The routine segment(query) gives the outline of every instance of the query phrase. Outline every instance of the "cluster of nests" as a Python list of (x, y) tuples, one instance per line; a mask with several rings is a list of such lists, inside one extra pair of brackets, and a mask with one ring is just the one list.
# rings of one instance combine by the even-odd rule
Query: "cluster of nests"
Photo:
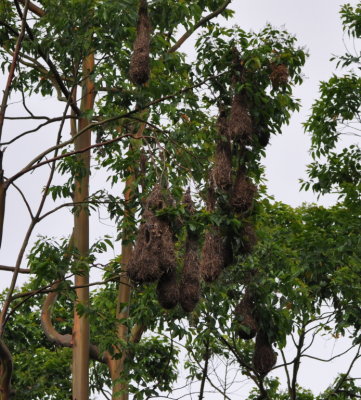
[[(155, 215), (157, 211), (173, 205), (172, 197), (166, 195), (160, 185), (156, 185), (145, 203), (145, 209), (143, 213), (143, 221), (138, 232), (132, 257), (127, 267), (127, 272), (130, 279), (138, 283), (146, 283), (157, 282), (157, 295), (161, 306), (167, 309), (172, 309), (179, 303), (185, 312), (192, 312), (200, 299), (200, 282), (199, 251), (198, 237), (190, 232), (187, 233), (182, 273), (178, 276), (176, 256), (173, 233), (168, 218)], [(184, 195), (184, 203), (190, 213), (194, 212), (194, 206), (189, 191)]]
[(262, 376), (267, 375), (275, 365), (277, 360), (277, 354), (273, 349), (267, 334), (263, 329), (259, 327), (259, 324), (255, 315), (255, 301), (249, 290), (246, 289), (243, 297), (235, 309), (235, 326), (237, 335), (242, 339), (247, 340), (251, 340), (256, 337), (254, 354), (253, 355), (253, 364), (255, 371)]

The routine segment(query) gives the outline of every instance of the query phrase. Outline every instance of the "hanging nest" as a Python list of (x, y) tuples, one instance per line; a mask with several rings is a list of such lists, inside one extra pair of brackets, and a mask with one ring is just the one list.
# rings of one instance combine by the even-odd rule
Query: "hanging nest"
[(231, 198), (231, 204), (234, 209), (238, 212), (246, 212), (252, 207), (254, 198), (257, 191), (257, 187), (250, 180), (246, 175), (244, 171), (238, 171), (236, 179), (233, 188)]
[(215, 158), (215, 162), (214, 167), (212, 172), (213, 176), (213, 180), (216, 186), (226, 191), (231, 185), (231, 174), (232, 170), (231, 157), (231, 150), (230, 143), (226, 142), (218, 142), (216, 149)]
[(228, 126), (228, 117), (227, 113), (224, 109), (220, 109), (220, 110), (216, 125), (219, 136), (224, 138), (228, 138), (229, 131)]
[(148, 14), (147, 0), (140, 0), (140, 5), (138, 13), (138, 17), (136, 37), (133, 46), (133, 52), (130, 63), (129, 77), (134, 84), (141, 85), (145, 83), (149, 80), (150, 72), (150, 62), (149, 58), (150, 50), (150, 44), (151, 26)]
[(289, 73), (288, 68), (286, 65), (282, 64), (271, 64), (271, 71), (270, 78), (273, 88), (276, 89), (280, 87), (284, 86), (288, 83)]
[(245, 340), (249, 340), (254, 338), (258, 330), (258, 325), (253, 315), (254, 311), (254, 304), (250, 295), (247, 289), (243, 298), (235, 308), (235, 318), (237, 330), (237, 333), (240, 338)]
[(200, 268), (198, 250), (198, 240), (188, 238), (186, 244), (186, 248), (184, 262), (180, 287), (180, 302), (182, 309), (186, 312), (192, 312), (198, 303), (200, 299)]
[(246, 254), (251, 254), (254, 248), (258, 241), (254, 226), (250, 223), (246, 223), (243, 227), (242, 231), (241, 244), (241, 249), (243, 254), (248, 255)]
[(270, 133), (267, 129), (262, 127), (258, 127), (257, 132), (256, 130), (256, 135), (258, 139), (259, 144), (263, 147), (265, 147), (269, 144), (270, 138)]
[(272, 346), (269, 342), (267, 335), (264, 331), (259, 331), (257, 335), (256, 340), (255, 349), (253, 357), (253, 364), (255, 369), (260, 375), (265, 376), (268, 374), (275, 365), (277, 360), (277, 353), (273, 350)]
[(143, 215), (144, 222), (141, 225), (138, 233), (130, 262), (129, 262), (127, 271), (129, 278), (138, 283), (153, 282), (159, 279), (164, 272), (168, 272), (174, 270), (176, 265), (174, 245), (171, 232), (168, 224), (158, 218), (150, 211), (146, 210)]
[(249, 112), (244, 96), (240, 94), (236, 94), (233, 99), (232, 104), (229, 123), (229, 137), (236, 141), (238, 140), (245, 144), (249, 144), (251, 141), (253, 130), (253, 126), (252, 119)]
[(224, 268), (228, 266), (228, 262), (232, 257), (231, 250), (224, 239), (219, 229), (214, 227), (206, 233), (202, 251), (201, 261), (200, 265), (201, 275), (203, 279), (207, 282), (212, 282), (216, 280)]
[(158, 300), (161, 306), (166, 309), (173, 309), (177, 304), (179, 300), (179, 285), (177, 279), (177, 275), (175, 270), (172, 270), (163, 274), (158, 282), (156, 291), (157, 293)]
[(152, 211), (157, 211), (174, 205), (174, 201), (171, 195), (166, 189), (162, 189), (161, 185), (160, 184), (156, 184), (151, 192), (145, 201), (145, 208)]

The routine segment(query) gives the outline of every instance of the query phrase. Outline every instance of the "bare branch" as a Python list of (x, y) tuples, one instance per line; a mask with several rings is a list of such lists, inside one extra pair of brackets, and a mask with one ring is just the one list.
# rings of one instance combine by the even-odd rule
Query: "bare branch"
[[(12, 272), (14, 272), (15, 268), (15, 267), (10, 266), (0, 265), (0, 270)], [(18, 272), (20, 273), (27, 274), (31, 274), (30, 269), (20, 268), (19, 267)]]
[[(41, 16), (40, 17), (45, 15), (45, 11), (31, 2), (29, 0), (29, 2), (28, 6), (30, 11), (39, 16)], [(24, 0), (19, 0), (21, 4), (22, 3), (24, 5), (26, 1)]]

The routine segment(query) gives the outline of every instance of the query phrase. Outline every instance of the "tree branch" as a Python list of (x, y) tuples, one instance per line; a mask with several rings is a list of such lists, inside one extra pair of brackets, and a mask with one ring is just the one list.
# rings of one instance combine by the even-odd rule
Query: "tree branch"
[[(45, 15), (45, 11), (36, 5), (29, 1), (28, 4), (29, 10), (40, 17)], [(24, 0), (19, 0), (21, 4), (23, 4), (24, 5), (26, 1)]]
[(178, 50), (178, 49), (195, 31), (199, 28), (207, 23), (207, 22), (221, 14), (231, 2), (233, 0), (226, 0), (225, 3), (216, 10), (208, 15), (204, 17), (199, 21), (189, 30), (168, 50), (168, 53), (172, 53)]
[[(15, 268), (15, 267), (8, 266), (2, 265), (0, 265), (0, 270), (14, 272)], [(20, 268), (18, 270), (19, 273), (30, 274), (30, 269)]]
[(10, 386), (13, 367), (13, 363), (10, 351), (2, 339), (0, 337), (0, 398), (5, 400), (9, 399), (10, 395)]

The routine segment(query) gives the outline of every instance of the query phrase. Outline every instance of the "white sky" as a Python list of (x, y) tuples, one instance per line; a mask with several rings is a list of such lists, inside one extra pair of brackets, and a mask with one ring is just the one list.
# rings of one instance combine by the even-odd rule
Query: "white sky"
[[(236, 24), (246, 30), (250, 29), (258, 31), (268, 22), (278, 27), (283, 26), (297, 36), (300, 46), (305, 46), (311, 54), (304, 69), (306, 78), (302, 86), (295, 91), (295, 95), (302, 100), (302, 108), (300, 113), (294, 115), (289, 126), (285, 127), (282, 135), (272, 138), (265, 162), (268, 181), (269, 193), (275, 195), (276, 200), (280, 200), (294, 206), (299, 205), (303, 202), (315, 202), (317, 198), (310, 192), (299, 192), (299, 178), (305, 178), (306, 165), (310, 160), (308, 153), (310, 141), (308, 136), (304, 134), (302, 124), (307, 118), (312, 103), (317, 96), (319, 81), (328, 79), (334, 70), (334, 65), (328, 61), (333, 54), (342, 55), (345, 51), (342, 29), (339, 16), (339, 10), (344, 1), (334, 0), (233, 0), (231, 7), (236, 11), (236, 15), (227, 25)], [(5, 222), (3, 243), (0, 253), (0, 264), (13, 265), (24, 233), (24, 221), (28, 221), (25, 208), (19, 202), (19, 195), (12, 191), (7, 200), (7, 213)], [(9, 176), (29, 161), (41, 149), (53, 144), (49, 134), (52, 127), (33, 136), (29, 136), (11, 150), (4, 160), (5, 174)], [(315, 378), (315, 364), (310, 363), (301, 371), (302, 383), (316, 391), (324, 389), (338, 371), (344, 364), (331, 363), (325, 369), (317, 368), (317, 378)], [(53, 236), (69, 235), (72, 217), (65, 211), (41, 224), (37, 232)], [(33, 184), (45, 179), (44, 172), (38, 170), (29, 177), (19, 180), (32, 204), (36, 204), (38, 190)], [(56, 102), (50, 99), (45, 99), (29, 104), (34, 112), (40, 114), (50, 113), (56, 106)], [(325, 357), (345, 345), (336, 340), (326, 342), (321, 337), (318, 348)], [(107, 231), (114, 236), (114, 229), (110, 229), (94, 220), (91, 225), (92, 237), (97, 238)], [(12, 123), (5, 126), (6, 137), (12, 137), (25, 129), (26, 123)], [(0, 290), (9, 285), (11, 274), (0, 270)], [(335, 200), (331, 195), (321, 199), (319, 203), (326, 205), (332, 204)], [(193, 48), (191, 42), (180, 49), (192, 55)], [(9, 106), (7, 115), (14, 115), (13, 108)], [(353, 0), (348, 2), (354, 5), (358, 2)], [(96, 173), (92, 180), (96, 183)], [(4, 87), (3, 80), (0, 87)]]

